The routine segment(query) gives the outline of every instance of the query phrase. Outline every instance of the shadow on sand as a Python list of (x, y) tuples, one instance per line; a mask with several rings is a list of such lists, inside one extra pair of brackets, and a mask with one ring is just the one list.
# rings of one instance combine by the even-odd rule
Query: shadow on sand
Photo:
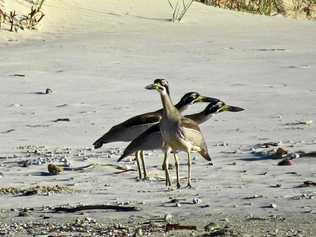
[(249, 157), (241, 158), (238, 160), (247, 161), (255, 161), (272, 160), (280, 160), (281, 158), (279, 156), (266, 154), (258, 153), (252, 153), (254, 154), (249, 154)]
[(161, 21), (170, 22), (172, 21), (171, 18), (162, 18), (148, 17), (141, 16), (135, 15), (131, 15), (131, 16), (141, 19), (156, 21)]

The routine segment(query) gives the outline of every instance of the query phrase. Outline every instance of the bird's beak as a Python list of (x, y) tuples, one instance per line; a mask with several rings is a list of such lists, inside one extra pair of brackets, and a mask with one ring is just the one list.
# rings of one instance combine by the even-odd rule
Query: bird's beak
[(214, 103), (214, 104), (220, 101), (220, 100), (216, 98), (203, 96), (199, 96), (198, 98), (193, 101), (193, 103), (202, 102)]
[(144, 88), (150, 90), (158, 89), (157, 85), (155, 84), (152, 84), (148, 85)]
[(239, 112), (244, 110), (243, 108), (239, 107), (236, 106), (224, 105), (220, 111), (221, 112), (227, 111), (232, 112)]

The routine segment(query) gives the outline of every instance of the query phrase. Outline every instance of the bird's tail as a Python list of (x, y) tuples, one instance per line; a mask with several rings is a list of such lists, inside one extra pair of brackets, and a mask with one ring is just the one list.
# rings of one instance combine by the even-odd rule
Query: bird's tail
[(118, 127), (114, 126), (107, 132), (93, 143), (94, 148), (97, 149), (101, 147), (103, 146), (101, 145), (108, 143), (118, 141), (120, 141), (120, 139), (117, 139), (117, 128)]
[(93, 143), (94, 149), (98, 149), (98, 148), (102, 147), (102, 145), (108, 142), (109, 142), (108, 139), (108, 137), (106, 133), (105, 135), (104, 135), (98, 139)]
[(133, 142), (131, 142), (125, 149), (123, 153), (119, 159), (116, 161), (119, 162), (126, 157), (131, 155), (136, 152), (137, 152), (137, 148), (136, 150), (133, 144)]
[(102, 147), (103, 143), (99, 140), (98, 140), (93, 143), (94, 149), (98, 149), (98, 148)]
[(201, 156), (208, 161), (212, 161), (212, 160), (209, 154), (207, 149), (202, 149), (200, 153)]
[(129, 155), (124, 152), (121, 156), (117, 161), (118, 162), (122, 161), (124, 158), (128, 156)]

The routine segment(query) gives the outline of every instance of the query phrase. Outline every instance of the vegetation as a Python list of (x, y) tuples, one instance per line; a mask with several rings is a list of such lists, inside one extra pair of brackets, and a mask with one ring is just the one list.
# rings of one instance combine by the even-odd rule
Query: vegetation
[[(316, 0), (195, 0), (195, 1), (199, 1), (205, 4), (217, 7), (240, 11), (249, 12), (254, 14), (258, 14), (270, 16), (279, 14), (287, 16), (298, 17), (316, 20)], [(192, 4), (194, 0), (168, 0), (172, 13), (171, 22), (180, 22), (185, 15), (188, 11)]]
[(172, 16), (171, 20), (172, 22), (176, 22), (176, 21), (180, 22), (187, 12), (188, 10), (191, 6), (194, 0), (181, 0), (183, 1), (178, 0), (174, 1), (168, 0), (170, 6), (172, 10)]
[(210, 5), (217, 7), (225, 8), (240, 11), (245, 11), (253, 13), (257, 13), (267, 15), (271, 15), (272, 12), (277, 10), (275, 2), (275, 0), (201, 0), (201, 2)]
[(295, 17), (300, 16), (312, 19), (316, 19), (316, 0), (200, 0), (200, 2), (217, 7), (225, 8), (233, 10), (242, 11), (258, 14), (267, 15), (271, 16), (272, 15), (280, 14), (288, 16), (293, 16)]
[(17, 15), (15, 10), (12, 10), (8, 12), (5, 11), (3, 6), (3, 2), (4, 1), (0, 0), (0, 30), (3, 25), (8, 25), (9, 27), (9, 31), (13, 32), (13, 31), (17, 32), (19, 30), (32, 29), (36, 29), (36, 27), (41, 20), (42, 20), (45, 15), (41, 10), (43, 4), (45, 0), (38, 0), (37, 3), (34, 3), (31, 8), (29, 12), (25, 15)]

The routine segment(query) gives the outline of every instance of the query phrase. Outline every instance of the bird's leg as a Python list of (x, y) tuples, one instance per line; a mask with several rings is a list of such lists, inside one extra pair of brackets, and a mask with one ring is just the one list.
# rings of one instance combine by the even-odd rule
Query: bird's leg
[(191, 182), (191, 167), (192, 163), (191, 158), (191, 151), (188, 151), (188, 182), (187, 187), (190, 188), (192, 187)]
[(142, 165), (144, 177), (143, 178), (144, 180), (148, 179), (146, 168), (144, 160), (144, 153), (142, 149), (140, 152), (140, 157)]
[[(166, 164), (166, 160), (164, 159), (162, 166), (162, 170), (165, 170)], [(167, 149), (168, 152), (168, 148), (166, 148), (166, 146), (164, 142), (162, 144), (163, 151), (165, 149)]]
[(179, 189), (181, 187), (179, 173), (179, 158), (176, 154), (175, 152), (174, 154), (175, 164), (176, 168), (176, 172), (177, 184), (177, 188)]
[[(166, 162), (165, 159), (162, 165), (162, 170), (165, 170), (166, 168)], [(169, 168), (169, 164), (168, 162), (168, 166)]]
[(139, 155), (140, 157), (140, 153), (138, 150), (135, 154), (137, 166), (139, 177), (138, 177), (140, 181), (142, 178), (142, 176), (140, 164), (139, 158), (140, 160)]
[[(165, 159), (162, 165), (162, 170), (165, 170), (166, 168), (166, 162)], [(169, 167), (169, 162), (168, 165)]]
[(165, 170), (166, 182), (166, 186), (171, 186), (171, 183), (169, 171), (169, 167), (167, 166), (169, 166), (168, 159), (168, 151), (165, 151), (164, 160), (163, 164), (165, 164)]

